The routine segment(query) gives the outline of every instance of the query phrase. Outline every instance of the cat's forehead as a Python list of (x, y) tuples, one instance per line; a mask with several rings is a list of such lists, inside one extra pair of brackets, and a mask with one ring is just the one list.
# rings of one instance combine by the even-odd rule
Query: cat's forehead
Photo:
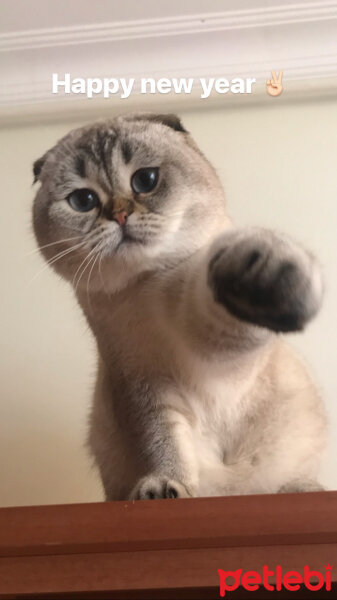
[(161, 167), (164, 163), (167, 169), (169, 164), (176, 159), (177, 147), (172, 141), (176, 134), (167, 127), (155, 122), (148, 122), (140, 120), (134, 121), (123, 118), (94, 124), (89, 126), (73, 130), (61, 140), (51, 152), (44, 171), (44, 180), (53, 188), (56, 198), (69, 192), (74, 188), (86, 186), (109, 195), (112, 191), (125, 193), (130, 191), (130, 178), (137, 169), (148, 167)]
[(83, 161), (89, 160), (98, 165), (105, 163), (122, 161), (126, 165), (131, 163), (135, 160), (148, 162), (152, 160), (157, 160), (164, 156), (168, 156), (172, 149), (170, 142), (170, 134), (165, 126), (163, 136), (163, 127), (156, 123), (137, 121), (119, 120), (100, 124), (96, 124), (90, 127), (75, 131), (66, 141), (65, 145), (66, 149), (71, 145), (70, 153), (74, 155), (74, 151), (82, 158), (77, 160), (78, 166), (83, 166)]

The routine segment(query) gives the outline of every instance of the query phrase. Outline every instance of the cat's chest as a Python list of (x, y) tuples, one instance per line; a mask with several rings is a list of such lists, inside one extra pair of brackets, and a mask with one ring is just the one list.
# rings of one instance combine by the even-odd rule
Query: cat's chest
[(233, 426), (241, 417), (244, 408), (242, 400), (242, 389), (229, 381), (221, 380), (223, 381), (208, 382), (207, 389), (203, 388), (195, 397), (193, 404), (194, 415), (200, 428), (209, 427), (217, 429), (221, 423), (226, 427), (228, 425)]
[(198, 452), (204, 454), (211, 454), (221, 459), (225, 453), (233, 448), (240, 433), (242, 424), (247, 411), (248, 400), (246, 394), (246, 386), (229, 377), (205, 378), (199, 386), (185, 390), (183, 395), (189, 413), (193, 439)]

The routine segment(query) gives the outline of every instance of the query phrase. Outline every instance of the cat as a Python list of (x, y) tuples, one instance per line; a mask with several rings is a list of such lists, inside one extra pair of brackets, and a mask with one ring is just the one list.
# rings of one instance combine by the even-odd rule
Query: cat
[(327, 421), (321, 399), (304, 364), (284, 340), (284, 333), (302, 330), (320, 309), (323, 293), (322, 277), (315, 257), (284, 235), (259, 227), (236, 228), (227, 215), (223, 189), (215, 171), (176, 115), (143, 114), (121, 116), (73, 130), (34, 163), (34, 178), (41, 183), (33, 204), (33, 227), (42, 254), (65, 280), (70, 282), (97, 343), (98, 363), (88, 442), (100, 472), (107, 500), (146, 499), (307, 491), (320, 489), (318, 470), (326, 439)]

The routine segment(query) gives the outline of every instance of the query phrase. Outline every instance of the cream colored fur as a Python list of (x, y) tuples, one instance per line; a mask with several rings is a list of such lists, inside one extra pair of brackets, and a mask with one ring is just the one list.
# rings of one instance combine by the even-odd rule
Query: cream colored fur
[[(56, 247), (44, 246), (78, 234), (84, 245), (55, 261), (55, 269), (71, 283), (97, 342), (98, 372), (90, 424), (89, 443), (104, 484), (107, 499), (148, 498), (318, 490), (318, 467), (326, 436), (326, 420), (322, 402), (305, 365), (287, 345), (282, 332), (301, 330), (320, 308), (323, 283), (314, 257), (284, 235), (257, 228), (243, 229), (234, 227), (227, 215), (222, 188), (216, 174), (177, 119), (142, 115), (96, 125), (72, 132), (36, 163), (35, 174), (42, 184), (34, 204), (34, 225), (37, 238), (46, 259), (53, 259)], [(115, 220), (103, 217), (103, 213), (76, 214), (65, 199), (74, 188), (95, 189), (103, 208), (123, 197), (135, 203), (127, 222), (128, 235), (137, 237), (138, 243), (123, 243), (123, 232)], [(148, 198), (133, 199), (130, 189), (130, 179), (137, 168), (159, 165), (165, 186)], [(85, 177), (76, 171), (74, 162), (85, 146)], [(104, 170), (100, 165), (96, 155), (113, 137), (114, 144), (106, 153)], [(65, 242), (59, 249), (70, 250), (72, 242)], [(131, 159), (122, 147), (127, 142)], [(78, 282), (75, 275), (86, 267)]]

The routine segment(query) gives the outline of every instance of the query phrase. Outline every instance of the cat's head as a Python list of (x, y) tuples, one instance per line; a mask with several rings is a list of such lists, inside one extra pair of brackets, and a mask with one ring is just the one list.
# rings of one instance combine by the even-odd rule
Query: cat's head
[(87, 286), (90, 273), (90, 286), (98, 288), (102, 285), (111, 290), (123, 286), (127, 280), (143, 271), (155, 269), (164, 262), (177, 260), (198, 249), (210, 239), (226, 219), (222, 187), (214, 170), (199, 150), (176, 116), (171, 115), (139, 114), (122, 117), (73, 130), (34, 163), (34, 177), (41, 185), (34, 202), (33, 221), (35, 234), (42, 252), (60, 274), (78, 287)]

